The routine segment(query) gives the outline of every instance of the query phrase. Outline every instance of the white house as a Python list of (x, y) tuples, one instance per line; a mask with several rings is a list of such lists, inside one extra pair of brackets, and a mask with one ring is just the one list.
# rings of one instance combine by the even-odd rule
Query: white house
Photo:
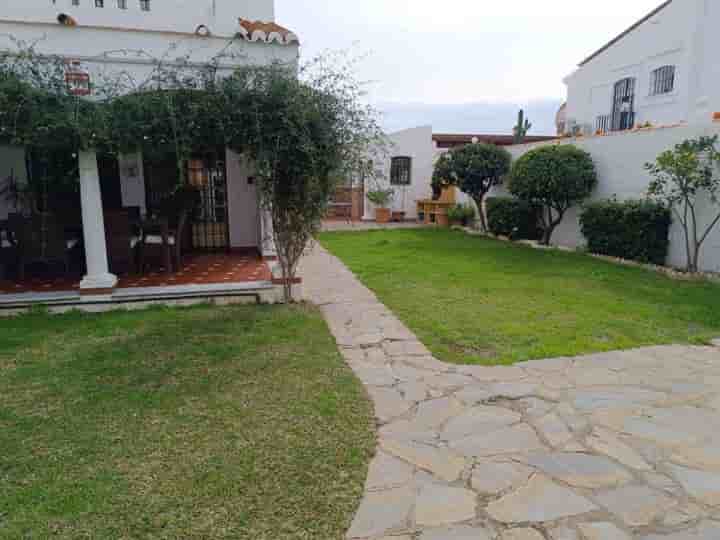
[[(296, 65), (299, 54), (299, 41), (296, 35), (275, 22), (274, 0), (4, 0), (0, 8), (0, 50), (16, 50), (18, 41), (33, 45), (38, 53), (63, 57), (78, 70), (94, 78), (120, 73), (127, 77), (129, 89), (145, 81), (160, 61), (166, 64), (200, 65), (208, 60), (220, 58), (217, 65), (219, 75), (230, 72), (239, 65), (279, 63)], [(241, 157), (226, 150), (207, 172), (216, 191), (203, 199), (217, 201), (220, 195), (226, 202), (219, 212), (218, 238), (229, 248), (254, 248), (269, 258), (275, 254), (269, 238), (267, 217), (260, 211), (251, 170)], [(79, 288), (90, 295), (95, 292), (112, 290), (119, 280), (109, 270), (103, 218), (103, 204), (98, 161), (94, 153), (80, 153), (80, 180), (84, 242), (88, 271)], [(116, 165), (118, 179), (117, 204), (123, 207), (136, 207), (144, 214), (151, 204), (152, 191), (142, 154), (121, 156)], [(26, 173), (24, 151), (18, 148), (0, 147), (0, 181), (12, 173), (22, 183)], [(0, 222), (12, 211), (8, 202), (0, 199)]]
[(577, 69), (564, 80), (567, 86), (567, 106), (564, 112), (565, 130), (586, 134), (629, 129), (638, 125), (670, 125), (683, 122), (709, 124), (714, 113), (720, 111), (720, 64), (715, 55), (720, 46), (720, 35), (717, 30), (720, 19), (720, 3), (715, 0), (667, 0), (631, 27), (582, 61)]

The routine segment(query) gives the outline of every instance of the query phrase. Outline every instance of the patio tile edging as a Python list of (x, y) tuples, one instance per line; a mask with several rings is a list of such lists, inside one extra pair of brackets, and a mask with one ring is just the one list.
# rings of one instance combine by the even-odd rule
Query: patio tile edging
[[(541, 531), (551, 540), (579, 538), (593, 529), (618, 539), (655, 540), (653, 534), (700, 534), (699, 539), (720, 537), (720, 526), (706, 520), (720, 517), (706, 506), (720, 491), (720, 474), (708, 480), (717, 491), (696, 484), (692, 472), (669, 464), (664, 454), (647, 457), (638, 441), (664, 448), (663, 437), (689, 430), (700, 439), (709, 427), (702, 423), (720, 408), (720, 388), (698, 383), (697, 369), (711, 370), (718, 353), (714, 347), (669, 346), (527, 362), (506, 367), (458, 366), (442, 363), (337, 259), (316, 244), (301, 262), (306, 298), (320, 307), (346, 361), (363, 383), (374, 404), (378, 425), (378, 453), (371, 463), (364, 496), (347, 536), (348, 540), (418, 539), (422, 540), (489, 539), (542, 538)], [(631, 420), (638, 422), (637, 433), (622, 435), (622, 413), (596, 418), (596, 410), (611, 402), (626, 407)], [(668, 431), (632, 415), (649, 407), (665, 414), (673, 429)], [(685, 457), (672, 459), (700, 469), (694, 449), (675, 447)], [(680, 418), (684, 404), (702, 405), (697, 421)], [(667, 540), (685, 537), (670, 535)]]

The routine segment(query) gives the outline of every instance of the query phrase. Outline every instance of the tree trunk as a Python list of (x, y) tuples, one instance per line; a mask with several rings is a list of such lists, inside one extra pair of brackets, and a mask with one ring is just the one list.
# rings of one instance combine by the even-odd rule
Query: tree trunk
[(488, 229), (486, 216), (484, 210), (484, 202), (485, 194), (482, 195), (473, 199), (475, 203), (478, 208), (479, 218), (481, 230), (482, 232), (487, 233)]
[(565, 211), (558, 211), (558, 217), (555, 219), (553, 219), (553, 213), (552, 208), (548, 207), (547, 210), (547, 222), (545, 222), (545, 218), (543, 216), (543, 234), (541, 240), (541, 245), (549, 246), (551, 242), (552, 236), (557, 226), (561, 223), (564, 216)]

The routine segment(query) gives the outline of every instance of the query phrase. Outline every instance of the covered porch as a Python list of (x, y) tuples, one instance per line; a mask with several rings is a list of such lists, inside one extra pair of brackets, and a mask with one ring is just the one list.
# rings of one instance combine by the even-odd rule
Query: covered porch
[[(281, 288), (272, 278), (274, 254), (267, 217), (260, 209), (251, 171), (242, 157), (223, 149), (211, 156), (203, 155), (187, 161), (185, 174), (193, 194), (192, 203), (172, 204), (179, 174), (174, 163), (144, 159), (141, 154), (116, 157), (82, 151), (78, 157), (78, 182), (61, 197), (61, 204), (45, 195), (42, 209), (23, 207), (21, 199), (7, 196), (0, 203), (0, 311), (11, 312), (40, 304), (55, 310), (74, 309), (107, 309), (152, 303), (233, 302), (276, 302)], [(0, 180), (12, 177), (16, 185), (27, 185), (38, 170), (22, 149), (0, 147)]]

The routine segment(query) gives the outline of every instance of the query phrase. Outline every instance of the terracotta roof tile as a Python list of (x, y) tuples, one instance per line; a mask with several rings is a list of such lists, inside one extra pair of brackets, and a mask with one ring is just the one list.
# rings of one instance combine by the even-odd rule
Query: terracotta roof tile
[(296, 34), (285, 28), (273, 22), (253, 21), (241, 18), (239, 20), (240, 29), (236, 36), (251, 42), (255, 42), (259, 41), (267, 43), (275, 42), (284, 45), (289, 45), (293, 43), (299, 43), (299, 39)]

